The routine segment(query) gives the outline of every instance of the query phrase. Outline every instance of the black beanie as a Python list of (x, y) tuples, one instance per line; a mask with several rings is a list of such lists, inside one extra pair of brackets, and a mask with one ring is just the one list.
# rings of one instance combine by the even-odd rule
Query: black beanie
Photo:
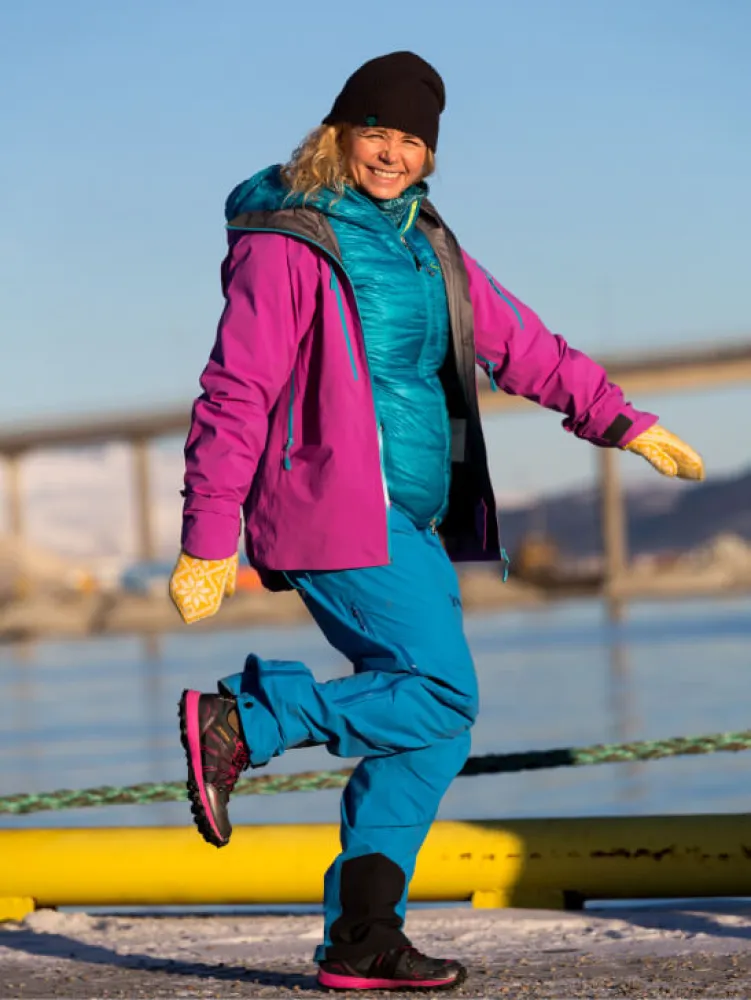
[(421, 138), (431, 150), (435, 150), (437, 144), (440, 114), (445, 109), (445, 89), (441, 77), (431, 65), (415, 54), (407, 51), (400, 51), (372, 59), (361, 66), (350, 76), (334, 102), (331, 112), (323, 120), (323, 124), (333, 125), (343, 123), (360, 126), (366, 125), (397, 129)]

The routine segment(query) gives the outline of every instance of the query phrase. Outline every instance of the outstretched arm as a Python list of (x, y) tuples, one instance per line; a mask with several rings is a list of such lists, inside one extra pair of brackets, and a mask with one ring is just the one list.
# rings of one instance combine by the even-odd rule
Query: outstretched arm
[(505, 288), (472, 258), (463, 252), (468, 274), (474, 318), (477, 362), (487, 373), (494, 388), (527, 398), (545, 407), (565, 414), (564, 429), (599, 446), (624, 448), (642, 455), (662, 474), (694, 479), (704, 479), (703, 462), (696, 452), (657, 424), (656, 414), (638, 410), (626, 401), (620, 387), (610, 382), (603, 367), (583, 353), (569, 346), (563, 337), (550, 332), (536, 314)]

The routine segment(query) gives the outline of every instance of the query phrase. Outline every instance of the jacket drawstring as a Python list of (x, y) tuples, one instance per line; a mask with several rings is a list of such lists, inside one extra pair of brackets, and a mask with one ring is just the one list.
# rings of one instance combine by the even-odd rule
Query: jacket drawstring
[(498, 364), (489, 360), (479, 355), (476, 355), (479, 361), (487, 366), (487, 373), (489, 378), (492, 391), (498, 391), (498, 386), (495, 379), (494, 371)]

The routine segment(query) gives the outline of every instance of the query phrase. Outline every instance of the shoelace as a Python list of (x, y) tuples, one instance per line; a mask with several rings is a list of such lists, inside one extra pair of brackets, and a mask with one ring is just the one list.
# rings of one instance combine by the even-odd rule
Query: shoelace
[(396, 949), (400, 954), (404, 954), (406, 960), (405, 964), (408, 971), (413, 969), (416, 960), (427, 958), (416, 947), (406, 945)]
[(235, 746), (232, 758), (230, 764), (230, 773), (227, 780), (231, 781), (233, 787), (242, 772), (249, 765), (249, 755), (244, 743), (241, 738), (237, 737), (235, 741)]
[(232, 755), (226, 767), (221, 767), (222, 761), (218, 763), (215, 783), (219, 787), (224, 787), (228, 793), (232, 791), (241, 773), (249, 765), (249, 754), (241, 738), (236, 736)]

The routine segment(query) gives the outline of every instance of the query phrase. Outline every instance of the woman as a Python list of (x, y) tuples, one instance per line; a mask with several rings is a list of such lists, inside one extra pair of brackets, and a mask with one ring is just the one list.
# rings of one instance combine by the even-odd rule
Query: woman
[(182, 550), (171, 581), (172, 597), (187, 623), (214, 614), (234, 585), (242, 510), (247, 554), (269, 590), (295, 588), (326, 637), (355, 667), (351, 676), (320, 684), (302, 663), (248, 657), (242, 672), (220, 679), (218, 695), (184, 691), (180, 707), (193, 813), (202, 836), (217, 847), (229, 841), (228, 799), (243, 768), (260, 767), (290, 747), (325, 744), (333, 755), (362, 758), (342, 798), (341, 853), (324, 877), (325, 933), (316, 955), (321, 986), (344, 989), (457, 986), (466, 976), (460, 963), (420, 955), (402, 931), (406, 896), (416, 857), (443, 795), (467, 758), (479, 699), (472, 659), (464, 636), (459, 586), (450, 560), (500, 560), (502, 554), (476, 394), (475, 368), (479, 363), (495, 387), (566, 414), (564, 428), (597, 445), (635, 451), (667, 475), (703, 478), (701, 458), (627, 401), (598, 365), (546, 330), (539, 318), (466, 254), (428, 200), (425, 179), (433, 169), (445, 88), (436, 70), (411, 52), (398, 52), (367, 62), (349, 78), (329, 114), (284, 166), (266, 169), (232, 191), (227, 204), (229, 247), (222, 274), (226, 303), (187, 441)]

